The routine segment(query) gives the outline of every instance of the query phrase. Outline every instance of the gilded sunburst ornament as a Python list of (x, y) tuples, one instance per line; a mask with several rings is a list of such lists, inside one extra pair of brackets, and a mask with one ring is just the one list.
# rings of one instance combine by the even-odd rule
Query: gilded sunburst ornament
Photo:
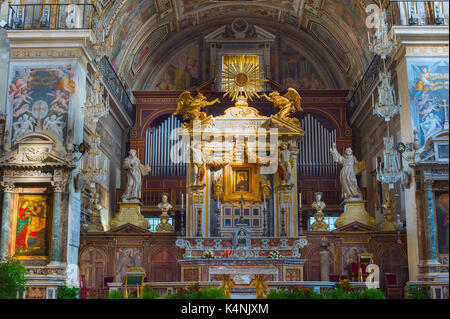
[(242, 95), (251, 100), (253, 96), (257, 96), (259, 99), (257, 92), (263, 90), (262, 85), (266, 80), (263, 78), (264, 72), (259, 71), (259, 60), (258, 56), (225, 56), (223, 59), (222, 82), (222, 87), (225, 92), (224, 96), (229, 95), (233, 101), (239, 96)]

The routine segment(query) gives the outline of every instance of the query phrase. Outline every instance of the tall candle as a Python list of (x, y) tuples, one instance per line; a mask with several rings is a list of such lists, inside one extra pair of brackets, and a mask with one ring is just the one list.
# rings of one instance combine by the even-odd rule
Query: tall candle
[(184, 193), (182, 193), (181, 203), (181, 207), (183, 210), (184, 206)]
[(263, 195), (263, 204), (264, 210), (266, 207), (266, 197), (264, 193)]
[(300, 192), (299, 194), (299, 205), (298, 203), (300, 209), (301, 207), (302, 209), (302, 196)]

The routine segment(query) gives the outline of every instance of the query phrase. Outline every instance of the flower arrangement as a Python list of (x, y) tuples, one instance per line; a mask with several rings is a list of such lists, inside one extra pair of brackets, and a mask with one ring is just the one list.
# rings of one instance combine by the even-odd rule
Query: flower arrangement
[(271, 251), (269, 254), (269, 258), (274, 259), (279, 259), (285, 257), (282, 255), (281, 254), (278, 250), (276, 251)]
[(207, 259), (213, 259), (217, 257), (215, 256), (213, 251), (211, 250), (205, 250), (202, 255), (202, 258)]

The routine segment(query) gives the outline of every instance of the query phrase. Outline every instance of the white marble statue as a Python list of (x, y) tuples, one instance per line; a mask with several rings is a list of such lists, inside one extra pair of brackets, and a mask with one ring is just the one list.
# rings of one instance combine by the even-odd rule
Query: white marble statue
[(333, 146), (330, 150), (332, 154), (334, 161), (338, 163), (343, 165), (340, 174), (342, 197), (345, 201), (362, 201), (362, 194), (358, 186), (354, 168), (354, 164), (355, 165), (359, 163), (353, 154), (351, 148), (346, 148), (345, 152), (343, 156), (340, 155), (336, 147), (336, 143), (333, 143)]
[(48, 130), (54, 133), (59, 139), (63, 140), (63, 130), (65, 126), (65, 123), (60, 120), (64, 117), (62, 116), (58, 117), (54, 114), (53, 114), (49, 117), (47, 117), (44, 121), (43, 125), (44, 129)]
[(23, 114), (14, 124), (13, 122), (14, 133), (13, 140), (15, 140), (20, 136), (34, 131), (34, 125), (36, 125), (36, 121), (33, 117), (29, 117), (29, 115), (27, 114)]
[(122, 196), (122, 202), (139, 202), (141, 196), (141, 192), (142, 176), (146, 176), (151, 170), (147, 164), (146, 166), (142, 165), (139, 159), (136, 155), (136, 150), (132, 149), (129, 151), (129, 155), (124, 161), (124, 168), (127, 173), (127, 182), (125, 191)]
[(162, 214), (168, 214), (168, 212), (171, 208), (172, 210), (172, 206), (169, 202), (168, 204), (168, 197), (167, 195), (163, 195), (162, 198), (162, 202), (158, 204), (158, 208), (162, 211)]
[(194, 173), (194, 185), (198, 185), (203, 181), (203, 177), (205, 173), (205, 169), (204, 167), (206, 163), (206, 160), (201, 148), (201, 144), (200, 142), (196, 142), (192, 144), (191, 148)]
[(289, 144), (285, 142), (281, 143), (281, 148), (279, 154), (279, 162), (280, 166), (284, 171), (284, 175), (283, 184), (287, 185), (291, 185), (292, 183), (292, 173), (291, 156), (291, 152), (289, 148)]

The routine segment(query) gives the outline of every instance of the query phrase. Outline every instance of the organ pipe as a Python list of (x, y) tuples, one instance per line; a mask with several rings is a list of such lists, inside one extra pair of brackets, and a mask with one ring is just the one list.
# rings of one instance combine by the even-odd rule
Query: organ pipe
[(336, 164), (333, 160), (329, 150), (332, 146), (332, 143), (336, 141), (336, 130), (334, 129), (330, 130), (324, 126), (315, 118), (311, 114), (307, 114), (301, 121), (301, 124), (305, 131), (305, 137), (300, 141), (299, 145), (300, 153), (298, 165), (299, 165), (298, 171), (306, 175), (335, 175), (337, 172), (337, 168)]

